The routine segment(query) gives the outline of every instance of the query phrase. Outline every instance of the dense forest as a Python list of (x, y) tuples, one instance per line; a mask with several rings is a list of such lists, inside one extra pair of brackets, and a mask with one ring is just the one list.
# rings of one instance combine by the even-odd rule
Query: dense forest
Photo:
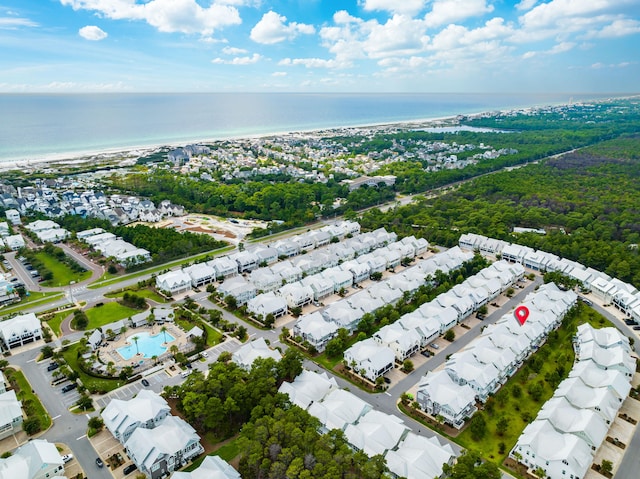
[[(454, 191), (432, 200), (422, 199), (414, 204), (394, 209), (383, 213), (378, 210), (369, 211), (362, 215), (362, 228), (371, 229), (383, 226), (402, 235), (411, 234), (424, 237), (431, 242), (449, 246), (456, 244), (461, 233), (473, 232), (526, 245), (575, 260), (640, 287), (640, 258), (638, 251), (640, 234), (640, 135), (630, 135), (519, 169), (492, 174), (462, 185)], [(515, 236), (511, 233), (515, 226), (546, 229), (547, 235), (528, 233)]]

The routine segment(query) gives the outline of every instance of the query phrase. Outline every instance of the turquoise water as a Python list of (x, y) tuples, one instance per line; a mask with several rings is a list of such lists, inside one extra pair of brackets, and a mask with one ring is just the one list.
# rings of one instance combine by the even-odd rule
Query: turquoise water
[[(151, 335), (147, 332), (140, 332), (127, 338), (127, 340), (130, 344), (117, 349), (118, 353), (127, 361), (136, 355), (137, 351), (145, 358), (151, 358), (154, 356), (159, 356), (167, 351), (167, 347), (163, 346), (166, 337), (166, 342), (169, 343), (175, 339), (170, 333), (159, 333), (155, 335)], [(133, 340), (134, 336), (138, 338), (137, 347)]]
[(555, 104), (601, 97), (606, 95), (552, 94), (453, 94), (449, 93), (389, 94), (331, 94), (205, 93), (199, 94), (186, 93), (182, 94), (0, 94), (0, 162), (55, 159), (66, 159), (109, 151), (123, 151), (141, 147), (182, 144), (201, 141), (279, 133), (446, 117), (492, 110)]

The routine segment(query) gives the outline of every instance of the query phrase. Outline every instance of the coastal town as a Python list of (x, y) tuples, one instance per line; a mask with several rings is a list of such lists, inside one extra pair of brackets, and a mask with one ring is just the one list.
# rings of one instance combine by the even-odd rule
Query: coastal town
[[(561, 233), (557, 224), (515, 223), (505, 238), (475, 233), (473, 228), (448, 227), (456, 242), (442, 245), (428, 239), (429, 231), (409, 216), (414, 208), (427, 211), (426, 198), (408, 198), (405, 166), (411, 164), (430, 179), (491, 166), (499, 176), (540, 164), (537, 150), (524, 159), (528, 145), (491, 147), (491, 141), (460, 141), (460, 131), (492, 139), (517, 135), (473, 122), (538, 121), (546, 115), (571, 123), (578, 114), (620, 111), (616, 106), (567, 105), (461, 117), (439, 125), (415, 124), (343, 129), (163, 148), (120, 162), (42, 165), (28, 175), (12, 172), (2, 176), (0, 235), (5, 249), (2, 262), (0, 344), (4, 353), (0, 398), (2, 406), (0, 478), (13, 478), (31, 463), (41, 472), (24, 478), (67, 477), (195, 479), (199, 477), (239, 478), (264, 468), (246, 453), (258, 444), (255, 421), (281, 418), (289, 408), (310, 424), (308, 434), (338, 441), (361, 477), (442, 478), (469, 457), (487, 464), (498, 461), (512, 477), (595, 478), (629, 472), (640, 413), (637, 340), (640, 320), (640, 294), (632, 281), (526, 242)], [(252, 216), (250, 191), (259, 184), (267, 188), (315, 188), (319, 205), (301, 204), (299, 209), (313, 208), (312, 221), (280, 229), (291, 206), (264, 195), (269, 213)], [(233, 200), (242, 191), (246, 209), (227, 210), (228, 216), (216, 216), (203, 205), (219, 208), (203, 192), (222, 191)], [(311, 478), (328, 475), (320, 448), (299, 461)], [(369, 191), (389, 197), (373, 197), (373, 207), (354, 209), (356, 195)], [(453, 128), (440, 139), (422, 137), (428, 128)], [(422, 191), (436, 199), (448, 193), (449, 182), (444, 189)], [(384, 221), (383, 213), (408, 217), (409, 222)], [(266, 459), (275, 467), (282, 455), (267, 451)], [(338, 190), (345, 198), (329, 197)]]

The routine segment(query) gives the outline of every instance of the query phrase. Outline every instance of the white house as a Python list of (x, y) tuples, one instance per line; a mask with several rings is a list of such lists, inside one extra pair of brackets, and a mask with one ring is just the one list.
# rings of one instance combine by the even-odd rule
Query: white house
[(430, 372), (422, 378), (418, 385), (416, 399), (422, 409), (434, 417), (442, 416), (447, 424), (459, 429), (464, 425), (465, 421), (477, 411), (475, 391), (468, 385), (461, 385), (453, 381), (446, 371), (442, 370), (435, 372)]
[(288, 395), (291, 402), (292, 403), (306, 410), (312, 403), (320, 401), (330, 392), (335, 389), (339, 389), (334, 377), (329, 377), (326, 372), (319, 373), (305, 369), (303, 369), (301, 373), (291, 382), (284, 381), (281, 385), (278, 391)]
[(390, 471), (394, 476), (409, 479), (435, 479), (443, 476), (443, 464), (453, 465), (456, 457), (450, 444), (441, 444), (435, 436), (429, 438), (409, 432), (405, 438), (396, 449), (388, 451), (385, 456), (386, 462)]
[(542, 408), (538, 413), (537, 420), (547, 420), (558, 432), (574, 434), (583, 439), (594, 451), (598, 448), (604, 440), (609, 429), (608, 425), (600, 415), (595, 411), (588, 409), (580, 409), (573, 406), (563, 397), (553, 397), (544, 404)]
[(268, 268), (259, 268), (252, 271), (249, 278), (250, 282), (260, 291), (267, 292), (273, 291), (282, 286), (282, 279)]
[(208, 455), (202, 462), (198, 468), (190, 472), (177, 471), (170, 477), (173, 479), (241, 479), (239, 472), (235, 470), (232, 466), (218, 456), (214, 455)]
[(360, 418), (356, 424), (348, 424), (345, 429), (345, 436), (350, 445), (357, 450), (362, 451), (370, 457), (380, 454), (382, 455), (388, 451), (394, 448), (406, 437), (410, 430), (399, 417), (381, 412), (376, 410), (370, 410)]
[(353, 394), (342, 389), (335, 389), (326, 395), (322, 401), (312, 403), (308, 410), (309, 414), (317, 418), (322, 425), (321, 431), (325, 433), (333, 429), (345, 430), (348, 424), (355, 424), (361, 417), (372, 409), (371, 405)]
[(205, 263), (198, 263), (193, 265), (183, 268), (183, 272), (187, 274), (191, 279), (191, 285), (196, 288), (212, 283), (216, 280), (216, 272), (214, 268), (209, 265)]
[(3, 439), (22, 430), (23, 417), (21, 403), (18, 399), (14, 390), (11, 390), (0, 393), (0, 439)]
[(101, 414), (104, 424), (117, 440), (124, 444), (138, 427), (142, 427), (148, 429), (154, 429), (166, 416), (170, 414), (170, 408), (165, 399), (154, 392), (146, 389), (141, 389), (135, 397), (129, 400), (112, 399), (107, 405)]
[(313, 301), (313, 291), (311, 287), (303, 285), (299, 282), (283, 285), (279, 290), (278, 294), (286, 300), (289, 308), (304, 307)]
[(393, 323), (383, 327), (374, 334), (373, 339), (382, 346), (386, 346), (394, 352), (396, 360), (400, 363), (419, 351), (421, 343), (421, 338), (417, 331), (413, 330), (405, 330), (402, 326), (397, 323)]
[(293, 336), (298, 337), (307, 342), (319, 352), (324, 351), (327, 343), (332, 339), (337, 336), (337, 332), (339, 328), (337, 324), (326, 320), (320, 313), (316, 311), (310, 314), (306, 314), (300, 317), (293, 326)]
[(259, 358), (271, 358), (278, 362), (282, 357), (281, 353), (278, 350), (272, 349), (268, 346), (264, 338), (261, 337), (244, 345), (232, 354), (232, 361), (244, 369), (250, 370), (255, 360)]
[(238, 264), (232, 259), (228, 257), (221, 257), (210, 261), (206, 263), (213, 267), (216, 272), (216, 278), (219, 280), (238, 275)]
[(272, 292), (261, 294), (251, 299), (247, 303), (247, 307), (248, 311), (263, 319), (270, 314), (274, 316), (274, 318), (278, 318), (288, 313), (288, 305), (286, 300), (280, 296), (277, 296)]
[(0, 321), (0, 338), (5, 348), (10, 349), (33, 342), (42, 338), (42, 333), (41, 324), (34, 313), (27, 313)]
[(179, 417), (168, 415), (153, 429), (137, 428), (125, 443), (125, 451), (137, 466), (140, 472), (145, 474), (150, 479), (159, 479), (182, 467), (204, 451), (200, 442), (200, 438), (193, 428), (185, 421)]
[(260, 262), (260, 258), (254, 253), (250, 251), (241, 251), (230, 256), (230, 258), (236, 262), (240, 273), (249, 272), (259, 267)]
[(14, 234), (16, 235), (11, 235), (4, 238), (4, 241), (8, 248), (14, 251), (18, 250), (22, 248), (26, 245), (25, 241), (21, 234)]
[(356, 330), (358, 325), (364, 314), (362, 310), (354, 308), (345, 301), (341, 300), (331, 304), (321, 313), (327, 320), (337, 324), (339, 328), (343, 328), (352, 333)]
[(6, 458), (0, 458), (0, 479), (49, 479), (64, 477), (64, 463), (60, 454), (55, 445), (45, 440), (37, 439), (33, 439), (23, 445), (15, 450), (12, 455)]
[(167, 272), (156, 277), (156, 287), (162, 291), (166, 291), (172, 294), (178, 294), (192, 290), (192, 279), (187, 273), (181, 270)]
[(252, 284), (247, 281), (241, 276), (235, 276), (225, 280), (216, 290), (224, 297), (231, 296), (235, 299), (238, 306), (245, 304), (250, 300), (256, 297), (257, 293), (257, 288)]
[(17, 210), (13, 209), (8, 209), (10, 210), (6, 210), (5, 215), (8, 221), (9, 222), (13, 225), (20, 225), (21, 223), (21, 218), (20, 214)]
[(344, 360), (348, 366), (361, 375), (372, 381), (389, 371), (393, 368), (395, 356), (393, 351), (389, 348), (378, 344), (372, 337), (358, 342), (344, 351)]
[(460, 385), (469, 385), (475, 392), (480, 401), (485, 402), (491, 393), (496, 392), (500, 385), (500, 373), (496, 367), (492, 364), (485, 364), (479, 363), (469, 350), (464, 350), (452, 355), (445, 365), (445, 369), (451, 378)]

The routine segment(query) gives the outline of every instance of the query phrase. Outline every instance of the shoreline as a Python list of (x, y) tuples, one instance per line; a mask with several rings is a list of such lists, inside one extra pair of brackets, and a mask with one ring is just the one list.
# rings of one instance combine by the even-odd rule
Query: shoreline
[[(488, 110), (451, 114), (436, 117), (365, 123), (350, 125), (319, 127), (313, 127), (308, 129), (268, 132), (264, 133), (228, 134), (215, 137), (141, 145), (136, 145), (108, 148), (97, 151), (83, 151), (64, 153), (53, 153), (30, 159), (8, 159), (0, 162), (0, 173), (24, 169), (32, 171), (39, 170), (43, 168), (52, 168), (85, 164), (89, 162), (101, 162), (117, 161), (124, 163), (158, 151), (162, 149), (173, 149), (192, 144), (209, 144), (223, 141), (254, 140), (280, 136), (323, 134), (348, 130), (355, 130), (387, 128), (431, 128), (440, 126), (444, 123), (454, 126), (459, 123), (457, 117), (461, 116), (472, 117), (492, 113), (500, 113), (531, 110), (536, 108), (566, 106), (572, 104), (565, 101), (560, 102), (520, 106), (505, 107)], [(635, 98), (635, 94), (626, 96), (579, 100), (575, 103), (597, 102), (615, 99)]]
[[(303, 135), (309, 135), (316, 133), (354, 129), (358, 130), (370, 128), (397, 127), (403, 125), (426, 128), (441, 126), (441, 123), (450, 121), (455, 122), (457, 116), (471, 116), (489, 113), (486, 111), (422, 119), (406, 120), (400, 120), (396, 122), (385, 122), (296, 130), (271, 132), (262, 134), (250, 134), (228, 135), (217, 138), (200, 139), (175, 143), (159, 143), (147, 145), (139, 145), (109, 148), (97, 152), (85, 151), (74, 153), (54, 153), (46, 155), (40, 158), (0, 161), (0, 173), (25, 168), (33, 169), (42, 168), (45, 163), (51, 167), (78, 164), (82, 164), (93, 161), (124, 160), (136, 158), (155, 152), (161, 149), (173, 149), (192, 144), (208, 144), (221, 141), (254, 140), (280, 136)], [(513, 111), (513, 109), (494, 110), (504, 112)], [(523, 110), (532, 107), (522, 107)]]

